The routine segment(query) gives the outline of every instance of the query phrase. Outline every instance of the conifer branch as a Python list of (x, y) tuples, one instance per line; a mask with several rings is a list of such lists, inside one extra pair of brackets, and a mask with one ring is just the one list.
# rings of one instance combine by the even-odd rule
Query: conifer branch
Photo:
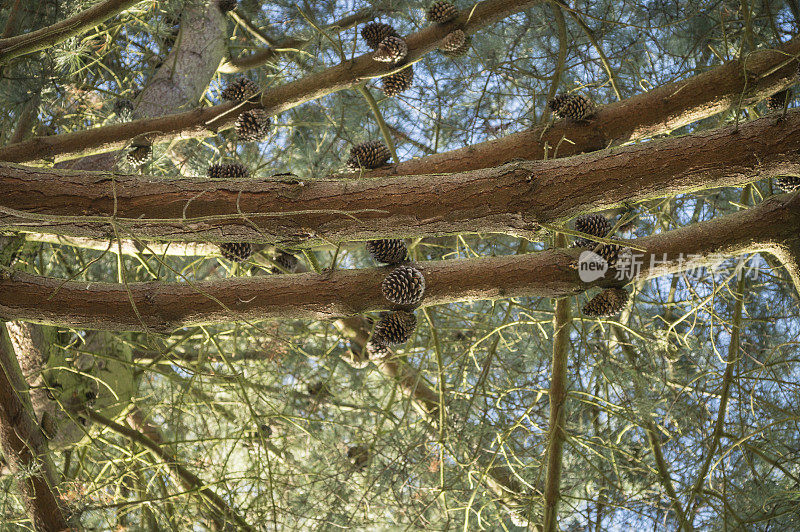
[[(250, 69), (259, 67), (287, 52), (293, 52), (302, 50), (314, 42), (313, 39), (304, 39), (289, 37), (273, 43), (267, 48), (261, 49), (251, 54), (225, 60), (219, 67), (219, 71), (223, 73), (240, 73)], [(324, 27), (326, 32), (333, 34), (348, 30), (354, 26), (371, 19), (381, 10), (361, 10)], [(260, 37), (270, 38), (265, 33)], [(238, 16), (234, 10), (233, 17)]]
[[(553, 532), (558, 529), (557, 513), (560, 497), (563, 445), (565, 439), (567, 386), (567, 359), (570, 342), (571, 308), (569, 296), (557, 300), (555, 304), (553, 324), (554, 329), (551, 376), (549, 391), (550, 414), (547, 441), (547, 474), (544, 492), (544, 507), (543, 532)], [(566, 247), (566, 240), (563, 235), (559, 235), (556, 240), (556, 247)]]
[[(273, 275), (266, 278), (236, 278), (213, 281), (176, 283), (153, 282), (120, 284), (57, 280), (7, 270), (0, 278), (0, 317), (92, 329), (169, 332), (190, 325), (271, 318), (332, 319), (388, 308), (380, 287), (388, 268), (373, 268), (288, 275)], [(464, 301), (491, 300), (513, 297), (563, 297), (580, 293), (593, 286), (612, 286), (628, 280), (635, 275), (642, 280), (715, 263), (722, 256), (728, 257), (771, 250), (797, 241), (800, 222), (800, 195), (784, 195), (771, 198), (751, 209), (667, 232), (630, 241), (631, 246), (646, 251), (640, 269), (627, 272), (621, 280), (602, 279), (589, 283), (581, 282), (575, 265), (580, 249), (554, 250), (524, 255), (422, 262), (416, 265), (426, 278), (426, 306)], [(658, 258), (658, 264), (650, 260), (651, 255)]]
[[(160, 459), (180, 481), (186, 489), (197, 493), (214, 508), (222, 514), (231, 524), (235, 523), (241, 530), (251, 532), (255, 530), (233, 509), (202, 480), (182, 465), (176, 458), (164, 449), (144, 432), (117, 423), (88, 408), (83, 413), (91, 420), (145, 447)], [(156, 428), (150, 426), (144, 427), (151, 435)]]
[[(0, 161), (21, 162), (42, 159), (58, 161), (121, 148), (137, 136), (145, 134), (152, 143), (169, 141), (176, 138), (196, 138), (210, 136), (232, 126), (241, 113), (260, 106), (255, 103), (226, 102), (215, 106), (156, 118), (138, 120), (126, 123), (48, 137), (38, 137), (0, 149)], [(271, 116), (332, 93), (351, 88), (366, 80), (383, 76), (397, 70), (395, 65), (374, 61), (370, 52), (299, 80), (266, 91), (261, 95), (260, 105)], [(507, 16), (539, 3), (542, 0), (488, 0), (478, 4), (472, 9), (463, 10), (457, 19), (444, 25), (435, 24), (405, 38), (408, 46), (407, 62), (415, 62), (425, 54), (435, 49), (453, 28), (461, 27), (468, 35)]]
[(86, 10), (53, 25), (26, 34), (0, 39), (0, 64), (6, 63), (11, 59), (33, 52), (44, 50), (97, 25), (138, 3), (141, 0), (104, 0)]
[(157, 177), (112, 175), (107, 173), (80, 173), (0, 164), (0, 228), (104, 239), (111, 233), (111, 216), (130, 235), (146, 240), (249, 241), (304, 248), (344, 241), (475, 232), (513, 234), (534, 240), (538, 224), (558, 224), (580, 213), (610, 208), (625, 203), (719, 187), (738, 186), (769, 175), (800, 174), (800, 111), (793, 111), (779, 123), (772, 117), (683, 137), (665, 139), (563, 159), (514, 163), (496, 168), (445, 175), (415, 175), (386, 177), (379, 179), (324, 179), (303, 181), (274, 178), (229, 180), (161, 179)]

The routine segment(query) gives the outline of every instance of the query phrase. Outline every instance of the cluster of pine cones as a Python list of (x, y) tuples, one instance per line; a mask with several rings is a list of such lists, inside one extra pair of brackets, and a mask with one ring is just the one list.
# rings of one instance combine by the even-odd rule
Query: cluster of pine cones
[[(624, 307), (628, 299), (628, 292), (623, 288), (616, 287), (606, 289), (594, 297), (583, 307), (582, 311), (585, 315), (595, 317), (608, 317), (619, 313)], [(610, 268), (617, 266), (622, 248), (615, 244), (609, 244), (597, 242), (589, 238), (579, 237), (573, 243), (571, 247), (591, 250), (605, 260)], [(580, 215), (575, 222), (575, 230), (590, 236), (604, 238), (608, 237), (612, 229), (611, 224), (604, 216), (597, 214)]]
[[(376, 262), (394, 266), (381, 284), (382, 292), (389, 304), (390, 310), (382, 313), (366, 348), (370, 360), (377, 361), (392, 355), (388, 347), (406, 342), (414, 332), (418, 320), (413, 312), (425, 295), (425, 278), (421, 271), (408, 262), (408, 251), (402, 239), (368, 241), (366, 249)], [(384, 94), (391, 98), (411, 88), (414, 74), (412, 64), (405, 64), (409, 53), (407, 42), (391, 25), (381, 22), (372, 22), (362, 27), (361, 36), (373, 51), (372, 59), (394, 66), (393, 72), (381, 78)], [(346, 165), (352, 171), (375, 169), (387, 164), (392, 155), (384, 142), (374, 140), (352, 146)], [(548, 106), (557, 117), (577, 121), (586, 120), (595, 114), (595, 104), (580, 94), (562, 94), (549, 101)], [(613, 316), (624, 307), (628, 299), (628, 292), (622, 288), (606, 288), (583, 307), (584, 315), (598, 317)], [(257, 108), (242, 113), (236, 121), (236, 130), (241, 141), (260, 140), (268, 134), (271, 121), (265, 110)], [(472, 39), (460, 28), (453, 28), (440, 43), (439, 51), (447, 57), (457, 57), (468, 53)], [(246, 78), (239, 78), (224, 89), (221, 95), (227, 101), (242, 102), (253, 101), (259, 92), (258, 85)], [(574, 229), (588, 236), (608, 237), (612, 227), (604, 216), (592, 214), (578, 217)], [(621, 247), (616, 245), (595, 242), (591, 238), (579, 237), (571, 246), (591, 249), (613, 266), (618, 262)], [(426, 14), (427, 21), (444, 26), (458, 19), (459, 11), (452, 3), (442, 0), (431, 5)], [(248, 178), (250, 174), (246, 167), (238, 163), (212, 165), (208, 170), (208, 177), (214, 179)], [(236, 263), (246, 260), (253, 254), (254, 246), (248, 243), (223, 243), (218, 246), (223, 257)], [(777, 180), (778, 187), (800, 189), (800, 178), (786, 177)], [(347, 457), (363, 466), (361, 448), (353, 447)], [(788, 95), (778, 93), (769, 100), (770, 107), (782, 106)], [(236, 0), (219, 0), (220, 10), (226, 12), (236, 7)], [(290, 270), (297, 261), (294, 256), (288, 255), (281, 266)], [(144, 147), (137, 147), (136, 161), (146, 160)], [(120, 117), (128, 109), (120, 109)]]
[[(410, 63), (404, 66), (403, 62), (408, 53), (407, 44), (394, 27), (389, 24), (381, 22), (370, 22), (361, 29), (361, 36), (369, 47), (374, 51), (372, 59), (394, 65), (400, 69), (381, 78), (384, 94), (388, 97), (393, 97), (411, 88), (413, 81), (413, 67)], [(471, 37), (465, 34), (462, 29), (456, 28), (444, 38), (439, 49), (445, 56), (456, 57), (466, 54), (469, 49), (471, 42)], [(428, 22), (443, 25), (451, 22), (457, 18), (459, 11), (452, 3), (442, 0), (431, 5), (426, 14)]]
[(425, 291), (425, 279), (423, 273), (407, 262), (408, 252), (404, 242), (398, 239), (368, 241), (365, 248), (376, 262), (396, 266), (393, 270), (387, 275), (381, 285), (383, 295), (391, 305), (392, 310), (382, 314), (374, 329), (373, 335), (366, 348), (369, 358), (375, 361), (383, 359), (391, 355), (388, 346), (404, 343), (410, 338), (416, 328), (417, 319), (413, 311), (422, 301)]

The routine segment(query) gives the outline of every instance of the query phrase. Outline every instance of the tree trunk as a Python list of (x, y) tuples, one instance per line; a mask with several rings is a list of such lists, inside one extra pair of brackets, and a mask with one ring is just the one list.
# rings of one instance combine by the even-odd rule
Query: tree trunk
[(33, 414), (33, 408), (28, 393), (28, 386), (24, 379), (4, 324), (0, 324), (0, 444), (6, 461), (12, 473), (16, 476), (22, 501), (37, 531), (47, 532), (64, 530), (67, 526), (66, 521), (62, 512), (62, 502), (54, 491), (55, 477), (53, 465), (50, 461), (45, 438), (39, 425)]

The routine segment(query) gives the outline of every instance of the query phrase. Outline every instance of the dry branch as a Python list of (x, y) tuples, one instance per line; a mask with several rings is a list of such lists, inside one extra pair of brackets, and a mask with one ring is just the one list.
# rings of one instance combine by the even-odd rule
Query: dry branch
[(255, 530), (233, 509), (218, 495), (208, 487), (206, 483), (179, 463), (174, 456), (165, 450), (144, 433), (129, 427), (122, 425), (104, 417), (95, 411), (86, 409), (85, 413), (89, 419), (108, 428), (121, 435), (126, 437), (148, 449), (160, 459), (180, 481), (187, 490), (197, 491), (209, 504), (227, 518), (228, 522), (236, 525), (239, 529), (251, 532)]
[[(0, 317), (83, 328), (169, 332), (177, 328), (200, 323), (217, 323), (268, 318), (331, 319), (387, 308), (380, 285), (389, 268), (373, 268), (288, 275), (276, 275), (265, 278), (236, 278), (214, 281), (175, 283), (149, 282), (124, 285), (105, 283), (68, 282), (8, 271), (0, 278)], [(775, 196), (751, 209), (672, 231), (631, 241), (633, 247), (645, 250), (646, 258), (641, 265), (640, 278), (649, 278), (713, 263), (719, 255), (730, 256), (754, 252), (783, 250), (797, 242), (800, 225), (800, 194)], [(580, 293), (594, 285), (610, 285), (616, 282), (612, 279), (583, 284), (574, 268), (579, 249), (487, 258), (423, 262), (416, 265), (426, 277), (426, 305), (515, 297), (560, 297)], [(648, 260), (651, 254), (659, 259), (659, 264)]]
[[(45, 159), (58, 161), (121, 148), (135, 137), (146, 134), (150, 142), (161, 142), (181, 138), (192, 138), (210, 136), (231, 125), (240, 114), (257, 106), (251, 103), (243, 104), (228, 102), (215, 106), (161, 117), (47, 137), (37, 137), (0, 149), (0, 160), (18, 162)], [(370, 53), (363, 55), (297, 81), (265, 91), (259, 104), (270, 114), (277, 114), (331, 93), (353, 87), (366, 80), (382, 76), (397, 70), (397, 66), (374, 61)], [(413, 62), (436, 48), (439, 42), (455, 27), (461, 27), (468, 35), (503, 18), (540, 2), (540, 0), (488, 0), (478, 4), (472, 9), (463, 10), (457, 19), (445, 25), (435, 24), (405, 38), (409, 49), (406, 61)]]
[(11, 59), (50, 47), (97, 25), (136, 4), (141, 0), (105, 0), (69, 18), (45, 28), (40, 29), (33, 32), (4, 39), (0, 39), (0, 64), (4, 63)]
[(335, 242), (394, 236), (402, 237), (477, 232), (499, 232), (531, 238), (539, 223), (557, 224), (579, 213), (610, 208), (626, 201), (637, 201), (715, 187), (738, 186), (769, 175), (800, 173), (800, 111), (793, 111), (782, 122), (772, 117), (679, 138), (670, 138), (562, 159), (513, 163), (500, 167), (446, 175), (425, 175), (358, 179), (280, 180), (272, 178), (216, 181), (182, 178), (167, 180), (155, 177), (73, 172), (23, 167), (0, 163), (0, 228), (104, 239), (113, 234), (112, 214), (122, 237), (184, 241), (248, 241), (307, 247)]

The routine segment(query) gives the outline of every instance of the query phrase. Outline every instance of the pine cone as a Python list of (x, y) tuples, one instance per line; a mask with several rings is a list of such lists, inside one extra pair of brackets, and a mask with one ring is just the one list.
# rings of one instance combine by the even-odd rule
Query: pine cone
[[(441, 48), (438, 50), (445, 56), (451, 58), (455, 58), (460, 57), (466, 55), (469, 51), (471, 44), (472, 40), (472, 36), (466, 34), (464, 41), (462, 45), (456, 49), (452, 51), (446, 51)], [(445, 41), (450, 37), (451, 33), (446, 37)]]
[(219, 0), (218, 5), (220, 11), (224, 14), (235, 9), (238, 3), (237, 0)]
[(405, 244), (402, 240), (396, 239), (388, 239), (384, 240), (367, 241), (366, 248), (369, 253), (376, 262), (390, 264), (396, 264), (405, 260), (407, 256), (407, 249)]
[(388, 347), (384, 345), (377, 343), (373, 341), (369, 341), (366, 346), (366, 350), (368, 355), (371, 360), (376, 361), (384, 360), (392, 354)]
[(440, 24), (444, 24), (452, 20), (458, 15), (458, 11), (454, 5), (447, 1), (443, 0), (435, 3), (427, 10), (427, 20), (430, 22), (434, 22)]
[(412, 313), (404, 311), (392, 311), (384, 315), (376, 325), (373, 336), (372, 341), (379, 345), (392, 345), (404, 343), (408, 340), (415, 329), (417, 324), (416, 316)]
[(595, 110), (593, 102), (584, 96), (577, 94), (558, 95), (547, 104), (553, 112), (561, 118), (569, 118), (577, 121), (585, 119), (593, 115)]
[(245, 142), (261, 140), (268, 134), (271, 119), (265, 110), (261, 109), (254, 109), (245, 112), (240, 115), (236, 122), (236, 130), (240, 140)]
[(384, 94), (388, 97), (392, 97), (411, 88), (413, 81), (413, 66), (409, 64), (409, 66), (400, 71), (383, 77), (382, 79)]
[(374, 50), (377, 50), (381, 42), (388, 37), (399, 37), (398, 33), (391, 25), (378, 22), (371, 22), (362, 28), (361, 34), (369, 47)]
[(466, 35), (462, 30), (458, 29), (448, 34), (442, 41), (438, 49), (443, 53), (452, 54), (464, 46), (466, 39)]
[(379, 45), (377, 49), (372, 56), (375, 61), (391, 63), (396, 63), (403, 59), (407, 55), (408, 49), (406, 42), (401, 37), (389, 36), (384, 39)]
[(384, 165), (390, 159), (391, 155), (388, 149), (384, 143), (376, 140), (362, 143), (355, 146), (350, 150), (350, 156), (346, 163), (348, 168), (353, 171), (361, 169), (374, 169)]
[[(580, 215), (576, 220), (574, 225), (576, 230), (593, 236), (602, 237), (606, 237), (611, 229), (610, 223), (602, 215), (594, 214)], [(589, 247), (593, 248), (598, 242), (585, 238), (577, 238), (571, 247)]]
[(151, 156), (152, 150), (150, 145), (139, 145), (141, 146), (136, 146), (127, 154), (126, 158), (129, 164), (133, 166), (138, 167), (144, 165), (149, 160)]
[(227, 101), (244, 101), (248, 99), (259, 92), (259, 88), (257, 84), (248, 78), (240, 77), (233, 82), (227, 85), (221, 93), (222, 98)]
[(207, 170), (207, 177), (214, 179), (223, 179), (246, 178), (250, 177), (249, 169), (245, 166), (239, 163), (231, 163), (229, 164), (212, 164)]
[(599, 248), (595, 253), (602, 257), (607, 262), (609, 267), (613, 267), (617, 264), (619, 257), (620, 252), (622, 249), (619, 245), (611, 244), (602, 244)]
[(370, 456), (369, 446), (365, 445), (350, 446), (347, 451), (347, 456), (355, 469), (362, 470), (367, 466)]
[(625, 289), (621, 288), (609, 288), (604, 290), (599, 294), (592, 298), (582, 309), (583, 314), (593, 317), (607, 317), (612, 316), (620, 312), (627, 302), (629, 295)]
[[(293, 273), (298, 264), (298, 259), (293, 255), (287, 252), (281, 251), (273, 261), (287, 272)], [(272, 267), (271, 270), (272, 273), (280, 274), (285, 272), (276, 267)]]
[(124, 98), (118, 98), (114, 103), (113, 109), (118, 118), (119, 122), (126, 122), (131, 121), (133, 117), (134, 105), (132, 101), (128, 99)]
[(382, 291), (385, 297), (391, 302), (400, 305), (413, 305), (419, 303), (424, 296), (425, 282), (423, 274), (418, 270), (410, 266), (400, 266), (395, 269), (386, 277), (382, 283)]
[(220, 254), (226, 259), (233, 262), (241, 262), (246, 260), (253, 254), (254, 250), (252, 244), (248, 243), (221, 243), (219, 246)]
[(772, 111), (783, 110), (786, 100), (791, 100), (792, 96), (792, 93), (790, 89), (785, 89), (774, 94), (770, 96), (767, 100), (767, 108)]
[(788, 193), (793, 192), (800, 189), (800, 177), (794, 176), (784, 176), (778, 177), (775, 180), (776, 185), (784, 192)]

